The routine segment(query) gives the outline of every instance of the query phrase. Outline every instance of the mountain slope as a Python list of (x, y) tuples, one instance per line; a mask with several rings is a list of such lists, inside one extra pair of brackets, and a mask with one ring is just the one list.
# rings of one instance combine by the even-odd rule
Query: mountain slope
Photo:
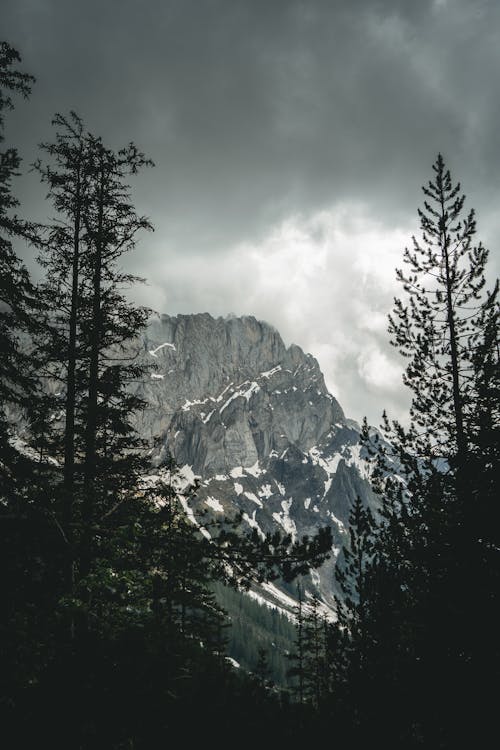
[[(138, 390), (149, 405), (136, 424), (142, 435), (152, 441), (153, 463), (160, 467), (169, 453), (181, 467), (186, 480), (198, 476), (201, 482), (196, 502), (212, 514), (242, 512), (247, 525), (263, 533), (279, 529), (296, 537), (314, 533), (321, 526), (330, 525), (334, 540), (332, 559), (311, 576), (310, 589), (318, 592), (327, 605), (332, 606), (335, 589), (333, 570), (336, 554), (345, 538), (350, 507), (357, 494), (371, 506), (375, 501), (367, 480), (367, 466), (359, 443), (360, 427), (346, 417), (336, 399), (328, 392), (317, 361), (294, 344), (287, 348), (275, 328), (252, 317), (214, 318), (207, 314), (171, 316), (163, 315), (153, 318), (143, 336), (140, 357), (155, 366), (146, 382), (138, 384)], [(280, 593), (276, 590), (265, 592), (266, 598), (279, 602)]]

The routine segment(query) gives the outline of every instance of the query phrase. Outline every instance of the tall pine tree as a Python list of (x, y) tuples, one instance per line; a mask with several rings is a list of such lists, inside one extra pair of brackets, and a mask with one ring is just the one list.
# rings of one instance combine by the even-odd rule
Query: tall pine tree
[[(386, 659), (379, 672), (393, 677), (388, 692), (393, 698), (401, 724), (394, 741), (412, 746), (425, 742), (447, 747), (473, 733), (473, 696), (468, 694), (469, 686), (477, 680), (479, 646), (490, 633), (480, 670), (498, 669), (498, 647), (489, 627), (477, 619), (478, 612), (492, 614), (492, 601), (497, 601), (498, 559), (491, 534), (485, 531), (484, 520), (496, 514), (491, 480), (498, 472), (498, 457), (491, 440), (498, 431), (498, 409), (493, 408), (498, 381), (498, 283), (487, 293), (485, 272), (488, 252), (481, 244), (473, 244), (476, 228), (474, 211), (464, 212), (465, 198), (439, 155), (433, 167), (434, 177), (423, 189), (425, 200), (420, 212), (421, 236), (403, 255), (407, 270), (396, 272), (405, 292), (405, 299), (396, 299), (389, 327), (393, 343), (407, 360), (404, 380), (413, 393), (409, 428), (385, 419), (385, 433), (394, 450), (391, 456), (380, 452), (374, 481), (383, 499), (382, 514), (385, 520), (375, 549), (378, 563), (373, 582), (374, 597), (378, 597), (380, 651)], [(476, 592), (481, 595), (474, 605), (468, 597)], [(392, 646), (388, 644), (387, 633), (391, 632)], [(490, 652), (490, 664), (484, 656)]]
[[(21, 455), (11, 446), (10, 410), (25, 409), (35, 386), (30, 376), (29, 359), (20, 343), (20, 338), (30, 330), (34, 305), (34, 290), (27, 270), (16, 254), (13, 244), (14, 239), (29, 237), (33, 228), (14, 213), (19, 204), (12, 192), (12, 182), (19, 172), (21, 158), (16, 148), (9, 147), (0, 151), (0, 350), (2, 354), (0, 364), (0, 469), (1, 495), (4, 500), (8, 497), (12, 501), (21, 488), (19, 483), (26, 466)], [(14, 108), (12, 95), (29, 96), (34, 77), (17, 69), (21, 59), (19, 53), (6, 42), (0, 42), (0, 147), (5, 141), (5, 112)]]
[(138, 231), (151, 229), (150, 221), (137, 215), (131, 201), (127, 178), (152, 163), (132, 144), (117, 152), (105, 146), (101, 139), (88, 132), (77, 114), (55, 116), (56, 135), (54, 142), (40, 145), (48, 161), (39, 160), (35, 165), (48, 189), (56, 214), (40, 245), (40, 261), (47, 274), (40, 290), (46, 303), (46, 324), (39, 352), (43, 373), (59, 401), (63, 416), (52, 450), (63, 466), (63, 481), (60, 487), (58, 513), (61, 527), (68, 542), (66, 581), (68, 594), (73, 597), (75, 580), (81, 582), (79, 599), (88, 610), (92, 599), (89, 576), (113, 535), (113, 523), (116, 510), (134, 488), (147, 463), (142, 443), (132, 425), (133, 415), (145, 405), (134, 393), (131, 386), (146, 370), (135, 363), (138, 334), (145, 324), (150, 311), (130, 304), (122, 291), (140, 279), (121, 271), (120, 261), (124, 253), (134, 248)]

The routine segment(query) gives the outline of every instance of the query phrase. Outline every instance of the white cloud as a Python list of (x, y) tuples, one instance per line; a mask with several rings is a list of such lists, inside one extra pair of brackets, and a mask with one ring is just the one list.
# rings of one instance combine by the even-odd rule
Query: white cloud
[(357, 359), (358, 363), (358, 370), (360, 375), (367, 384), (373, 388), (382, 391), (397, 391), (400, 386), (403, 368), (397, 366), (397, 364), (388, 357), (387, 354), (375, 346), (372, 346), (361, 352)]
[(403, 418), (407, 399), (401, 384), (401, 364), (399, 354), (388, 344), (387, 317), (394, 296), (400, 292), (393, 269), (400, 264), (404, 247), (411, 240), (411, 227), (397, 228), (387, 227), (362, 205), (342, 203), (309, 216), (299, 215), (290, 217), (272, 229), (258, 242), (244, 242), (217, 256), (187, 255), (170, 265), (166, 257), (162, 272), (156, 273), (155, 284), (147, 291), (148, 303), (170, 313), (206, 311), (214, 315), (251, 314), (272, 324), (278, 329), (287, 344), (295, 343), (318, 358), (328, 386), (349, 416), (360, 420), (365, 414), (376, 424), (384, 407), (397, 418)]

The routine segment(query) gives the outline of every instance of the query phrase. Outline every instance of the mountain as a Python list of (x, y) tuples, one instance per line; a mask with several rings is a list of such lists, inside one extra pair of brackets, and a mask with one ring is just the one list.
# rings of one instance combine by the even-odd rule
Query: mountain
[[(294, 343), (287, 348), (275, 328), (250, 316), (214, 318), (208, 314), (176, 315), (155, 315), (140, 336), (128, 342), (128, 351), (114, 351), (111, 355), (149, 366), (148, 374), (133, 385), (147, 407), (136, 416), (136, 427), (150, 447), (151, 467), (150, 482), (165, 470), (171, 455), (180, 468), (175, 478), (186, 513), (194, 520), (193, 505), (215, 519), (241, 513), (244, 524), (262, 534), (279, 530), (297, 538), (314, 535), (320, 527), (329, 526), (334, 542), (330, 559), (301, 581), (306, 601), (313, 593), (319, 596), (326, 616), (334, 611), (334, 596), (340, 594), (333, 574), (338, 554), (347, 537), (350, 508), (358, 494), (366, 504), (376, 508), (377, 502), (368, 483), (369, 466), (360, 443), (360, 426), (346, 416), (336, 398), (328, 392), (318, 362)], [(268, 654), (273, 678), (277, 684), (286, 685), (289, 663), (286, 654), (294, 648), (295, 632), (291, 614), (297, 605), (297, 585), (277, 582), (252, 586), (248, 596), (217, 583), (216, 594), (230, 621), (228, 655), (246, 671), (254, 670), (260, 648)], [(29, 425), (20, 410), (12, 410), (13, 445), (34, 462), (40, 458), (30, 446)], [(59, 381), (48, 381), (45, 386), (55, 395), (65, 398)], [(53, 424), (63, 430), (63, 410), (52, 415)], [(60, 458), (48, 457), (56, 472), (61, 470)], [(184, 490), (196, 480), (198, 487), (194, 496)]]
[[(198, 476), (200, 483), (195, 502), (214, 516), (241, 511), (247, 526), (263, 533), (278, 529), (298, 538), (315, 533), (319, 526), (330, 525), (334, 541), (331, 559), (318, 571), (312, 571), (308, 589), (317, 592), (328, 607), (332, 607), (335, 588), (333, 569), (338, 552), (345, 539), (350, 508), (357, 494), (370, 506), (376, 502), (367, 480), (368, 468), (359, 440), (360, 426), (346, 417), (335, 397), (328, 392), (318, 362), (294, 343), (287, 348), (277, 330), (251, 316), (214, 318), (207, 313), (175, 316), (161, 315), (152, 318), (140, 342), (139, 358), (152, 366), (146, 382), (137, 383), (138, 392), (149, 404), (136, 423), (141, 435), (151, 441), (152, 463), (159, 469), (171, 453), (187, 483)], [(267, 585), (253, 594), (288, 610), (294, 603), (285, 587)]]

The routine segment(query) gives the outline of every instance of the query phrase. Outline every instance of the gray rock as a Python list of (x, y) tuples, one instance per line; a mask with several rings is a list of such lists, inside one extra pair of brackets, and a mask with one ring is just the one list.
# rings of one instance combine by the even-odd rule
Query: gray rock
[(201, 479), (196, 503), (216, 516), (220, 507), (229, 515), (242, 510), (249, 528), (257, 528), (263, 533), (279, 529), (296, 537), (314, 534), (320, 526), (330, 525), (334, 541), (331, 562), (310, 578), (310, 589), (320, 594), (326, 603), (331, 605), (336, 588), (333, 573), (335, 558), (346, 537), (350, 507), (358, 494), (369, 505), (377, 504), (367, 480), (368, 467), (359, 445), (360, 427), (346, 418), (338, 402), (328, 391), (317, 361), (298, 346), (285, 347), (279, 333), (269, 325), (252, 317), (214, 318), (206, 314), (171, 316), (161, 315), (152, 319), (139, 345), (139, 357), (157, 368), (136, 388), (149, 405), (136, 423), (142, 435), (152, 441), (154, 463), (160, 467), (170, 453), (180, 466), (187, 466)]

